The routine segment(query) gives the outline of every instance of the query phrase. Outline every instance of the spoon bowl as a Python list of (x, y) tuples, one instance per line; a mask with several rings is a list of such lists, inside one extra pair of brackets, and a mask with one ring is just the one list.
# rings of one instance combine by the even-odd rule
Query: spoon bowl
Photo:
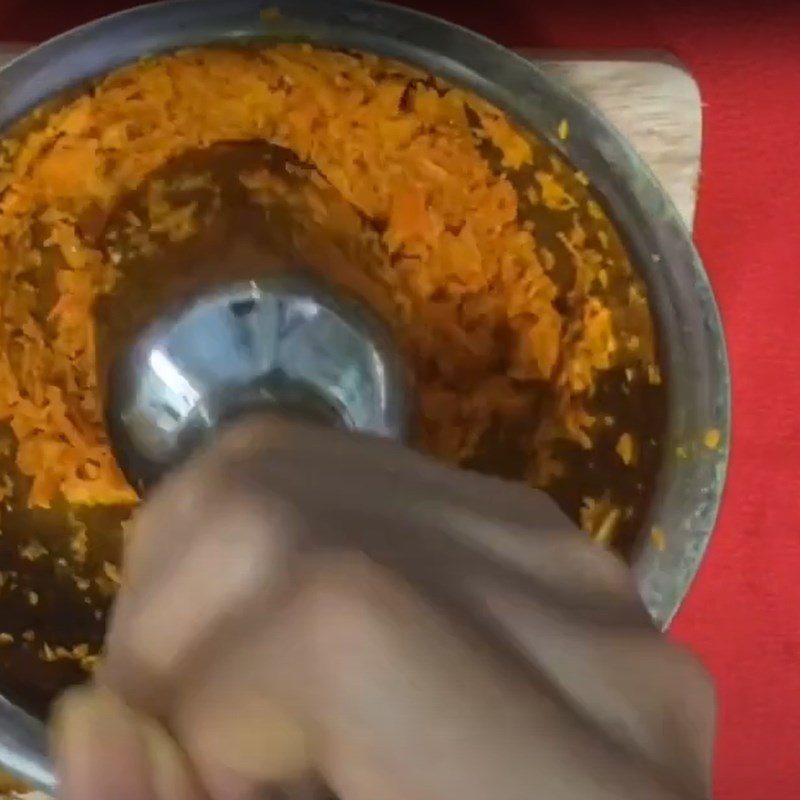
[(407, 430), (407, 402), (404, 370), (389, 333), (375, 314), (354, 299), (305, 276), (282, 275), (224, 286), (196, 297), (148, 325), (114, 361), (108, 377), (107, 424), (117, 459), (129, 482), (144, 490), (213, 436), (217, 429), (235, 419), (261, 412), (288, 414), (311, 421), (403, 441)]

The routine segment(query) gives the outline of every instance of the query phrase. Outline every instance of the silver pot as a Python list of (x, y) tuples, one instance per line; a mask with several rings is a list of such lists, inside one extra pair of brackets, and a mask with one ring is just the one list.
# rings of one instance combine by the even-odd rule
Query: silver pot
[[(730, 376), (718, 310), (703, 266), (675, 207), (639, 157), (601, 115), (526, 60), (476, 34), (427, 15), (366, 0), (273, 0), (268, 4), (281, 13), (262, 19), (262, 0), (179, 0), (142, 7), (105, 18), (55, 38), (25, 54), (0, 71), (0, 128), (4, 128), (37, 105), (63, 91), (141, 57), (188, 46), (216, 43), (236, 44), (251, 41), (297, 41), (369, 51), (409, 63), (473, 91), (505, 110), (517, 123), (536, 132), (590, 177), (647, 285), (662, 348), (662, 364), (668, 377), (668, 424), (665, 454), (649, 515), (631, 562), (640, 593), (656, 624), (665, 629), (678, 608), (700, 564), (716, 518), (725, 479), (730, 428)], [(0, 766), (33, 785), (52, 792), (54, 785), (42, 724), (0, 698)], [(696, 440), (712, 427), (722, 433), (719, 449), (701, 449), (689, 459), (677, 458), (676, 444)], [(666, 548), (658, 549), (648, 533), (655, 524), (666, 532)], [(567, 143), (555, 136), (560, 119), (569, 118), (571, 133)]]

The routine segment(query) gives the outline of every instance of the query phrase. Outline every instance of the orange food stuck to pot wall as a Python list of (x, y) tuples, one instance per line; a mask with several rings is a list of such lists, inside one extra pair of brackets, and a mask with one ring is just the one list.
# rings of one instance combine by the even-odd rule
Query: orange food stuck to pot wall
[[(326, 236), (359, 271), (343, 269), (341, 280), (361, 295), (378, 297), (413, 374), (418, 412), (418, 446), (449, 463), (482, 468), (494, 443), (514, 441), (515, 476), (545, 487), (565, 473), (558, 452), (564, 446), (591, 451), (601, 424), (592, 403), (603, 375), (628, 368), (645, 377), (656, 369), (651, 320), (644, 291), (609, 223), (579, 176), (547, 146), (519, 132), (500, 111), (477, 97), (405, 66), (372, 56), (288, 45), (260, 50), (201, 49), (155, 58), (114, 72), (85, 93), (40, 118), (4, 145), (0, 207), (0, 417), (9, 423), (16, 442), (16, 469), (31, 481), (26, 504), (45, 508), (61, 495), (71, 506), (136, 504), (137, 498), (115, 463), (104, 428), (95, 306), (121, 283), (131, 251), (157, 259), (160, 250), (199, 235), (223, 202), (213, 180), (200, 170), (193, 178), (155, 180), (156, 173), (187, 154), (234, 143), (268, 143), (293, 155), (284, 169), (241, 169), (241, 188), (263, 211), (266, 225), (279, 207), (296, 221), (298, 248), (323, 251)], [(128, 213), (118, 246), (111, 246), (105, 228), (125, 197), (143, 192), (146, 210)], [(602, 539), (611, 539), (609, 516), (603, 516)]]

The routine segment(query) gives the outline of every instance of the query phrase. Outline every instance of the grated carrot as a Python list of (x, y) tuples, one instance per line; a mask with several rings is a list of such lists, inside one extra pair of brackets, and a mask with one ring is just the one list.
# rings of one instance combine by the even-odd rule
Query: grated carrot
[[(595, 418), (586, 408), (600, 375), (618, 365), (623, 317), (591, 289), (609, 281), (601, 254), (591, 249), (576, 218), (559, 238), (577, 273), (568, 311), (557, 307), (553, 252), (536, 241), (535, 227), (519, 220), (519, 198), (509, 175), (494, 168), (481, 148), (486, 141), (499, 150), (501, 167), (508, 172), (532, 167), (537, 144), (517, 130), (499, 110), (477, 97), (434, 80), (432, 87), (417, 70), (375, 57), (290, 44), (261, 50), (197, 49), (147, 60), (111, 73), (86, 94), (44, 117), (40, 125), (4, 146), (1, 169), (7, 183), (0, 201), (0, 421), (7, 421), (15, 435), (17, 469), (32, 480), (27, 504), (47, 507), (60, 494), (71, 505), (133, 505), (138, 498), (116, 465), (105, 433), (95, 360), (94, 302), (114, 288), (123, 261), (118, 251), (102, 252), (81, 226), (88, 213), (107, 215), (121, 197), (143, 185), (156, 170), (181, 154), (223, 142), (267, 141), (293, 151), (300, 162), (310, 164), (319, 196), (305, 195), (303, 208), (331, 230), (352, 239), (373, 255), (372, 277), (390, 292), (393, 318), (418, 381), (421, 446), (444, 460), (461, 464), (473, 457), (484, 435), (495, 425), (529, 420), (543, 384), (550, 394), (543, 418), (527, 444), (530, 480), (545, 482), (562, 471), (549, 450), (553, 440), (566, 439), (591, 448)], [(159, 235), (176, 242), (193, 236), (204, 223), (195, 204), (178, 202), (154, 179), (148, 197), (149, 229), (132, 213), (128, 231), (144, 252), (155, 247)], [(582, 204), (591, 219), (606, 220), (599, 204), (578, 199), (560, 175), (539, 170), (529, 200), (571, 215)], [(57, 297), (43, 318), (28, 281), (32, 269), (52, 277)], [(283, 189), (267, 176), (242, 175), (246, 189), (263, 199)], [(347, 205), (348, 213), (329, 214), (324, 192), (333, 192)], [(608, 511), (597, 528), (600, 538), (609, 537), (620, 515)], [(638, 355), (646, 369), (652, 362), (652, 342), (643, 342)], [(566, 120), (558, 131), (566, 139)]]
[(636, 457), (636, 448), (635, 441), (632, 435), (626, 432), (620, 435), (616, 447), (616, 451), (623, 463), (627, 466), (635, 463)]

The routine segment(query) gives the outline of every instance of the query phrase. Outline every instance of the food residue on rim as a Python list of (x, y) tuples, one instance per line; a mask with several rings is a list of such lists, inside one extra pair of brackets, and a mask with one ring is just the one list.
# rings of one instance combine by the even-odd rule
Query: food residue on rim
[(719, 447), (721, 440), (721, 433), (719, 429), (711, 428), (704, 433), (703, 440), (704, 446), (708, 449), (714, 450)]
[(651, 541), (657, 551), (662, 552), (666, 550), (666, 536), (662, 528), (658, 526), (653, 526), (651, 529)]

